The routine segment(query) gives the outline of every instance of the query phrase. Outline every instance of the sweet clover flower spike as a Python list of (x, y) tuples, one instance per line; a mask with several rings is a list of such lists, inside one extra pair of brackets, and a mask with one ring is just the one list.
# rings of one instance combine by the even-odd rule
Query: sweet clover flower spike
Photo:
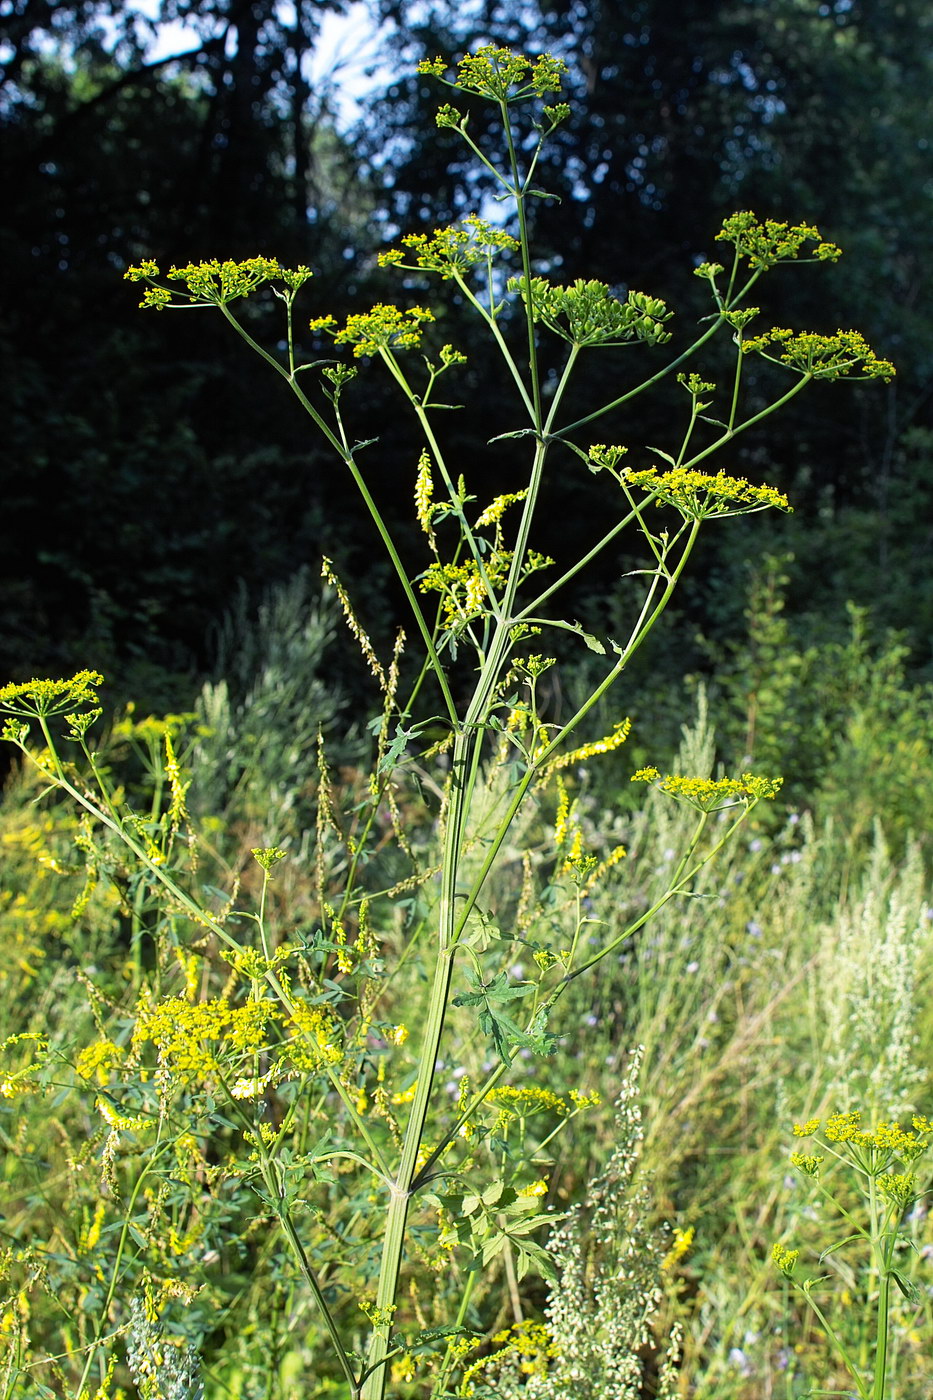
[(561, 89), (563, 75), (567, 70), (566, 64), (548, 53), (541, 54), (534, 60), (506, 49), (487, 44), (459, 61), (456, 78), (451, 81), (444, 77), (448, 66), (443, 59), (426, 60), (418, 64), (418, 73), (438, 77), (449, 86), (496, 101), (509, 102), (531, 95), (539, 97)]
[(632, 776), (631, 781), (652, 783), (659, 791), (666, 793), (705, 813), (720, 811), (739, 805), (748, 806), (764, 799), (773, 799), (783, 784), (782, 778), (770, 779), (746, 773), (739, 779), (706, 779), (669, 774), (662, 777), (658, 769), (648, 767), (639, 770)]
[[(845, 377), (858, 380), (880, 379), (888, 382), (896, 373), (894, 365), (877, 357), (859, 332), (839, 330), (833, 335), (825, 336), (810, 332), (795, 333), (788, 328), (775, 328), (743, 342), (742, 353), (756, 352), (775, 363), (785, 365), (814, 379), (834, 380)], [(780, 347), (778, 355), (768, 354), (765, 348), (770, 345)]]
[(312, 275), (310, 269), (302, 265), (295, 269), (285, 268), (274, 259), (258, 256), (241, 262), (213, 260), (171, 268), (166, 275), (168, 281), (185, 283), (185, 290), (160, 286), (153, 280), (161, 274), (158, 265), (150, 259), (128, 269), (124, 275), (126, 280), (153, 283), (146, 290), (140, 305), (146, 309), (160, 309), (183, 304), (223, 305), (249, 294), (267, 282), (282, 281), (290, 292), (296, 292)]
[[(23, 683), (13, 683), (0, 687), (0, 711), (13, 715), (35, 718), (66, 712), (84, 705), (97, 706), (98, 700), (97, 687), (103, 683), (103, 676), (95, 671), (83, 670), (66, 680), (33, 679)], [(74, 728), (77, 715), (73, 714), (67, 717)]]
[[(769, 485), (753, 485), (743, 478), (730, 477), (721, 471), (713, 475), (679, 466), (662, 473), (653, 467), (639, 471), (626, 470), (622, 474), (623, 483), (629, 487), (637, 487), (656, 496), (657, 503), (672, 505), (688, 519), (700, 521), (712, 517), (726, 518), (773, 508), (788, 512), (792, 509), (785, 495)], [(590, 458), (600, 465), (608, 465), (605, 448), (590, 448)]]
[(330, 315), (310, 321), (311, 329), (324, 331), (333, 335), (336, 344), (353, 344), (355, 356), (374, 355), (383, 350), (415, 347), (420, 344), (422, 324), (436, 320), (431, 310), (416, 306), (405, 311), (393, 305), (377, 304), (368, 312), (349, 316), (344, 328), (334, 331), (335, 319)]
[[(836, 261), (841, 255), (841, 249), (837, 245), (824, 241), (817, 228), (805, 224), (793, 225), (769, 219), (760, 222), (751, 211), (740, 211), (728, 217), (716, 237), (717, 241), (731, 242), (735, 246), (737, 254), (747, 258), (751, 268), (762, 272), (783, 261), (798, 259), (801, 251), (807, 242), (817, 244), (806, 261)], [(696, 273), (701, 276), (709, 276), (716, 265), (704, 264)]]
[(519, 292), (526, 304), (530, 304), (534, 319), (562, 338), (577, 346), (615, 346), (638, 340), (655, 346), (671, 339), (671, 333), (664, 330), (664, 324), (672, 315), (662, 300), (631, 290), (623, 303), (611, 294), (608, 285), (599, 281), (578, 279), (571, 286), (557, 286), (540, 277), (509, 279), (508, 290)]

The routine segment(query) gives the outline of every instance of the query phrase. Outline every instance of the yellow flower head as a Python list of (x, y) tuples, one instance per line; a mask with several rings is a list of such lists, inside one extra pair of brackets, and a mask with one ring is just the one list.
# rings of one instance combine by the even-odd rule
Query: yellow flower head
[(712, 517), (727, 518), (774, 508), (790, 513), (791, 508), (786, 496), (769, 485), (755, 485), (742, 478), (732, 477), (721, 471), (713, 475), (681, 467), (659, 473), (655, 466), (641, 471), (625, 470), (621, 475), (623, 486), (636, 488), (654, 495), (658, 505), (666, 504), (674, 507), (687, 519), (700, 521)]
[(660, 791), (668, 794), (703, 812), (721, 811), (739, 805), (751, 806), (764, 799), (773, 799), (782, 786), (783, 779), (769, 779), (746, 773), (739, 779), (705, 779), (669, 774), (663, 777), (655, 767), (648, 767), (637, 771), (631, 778), (631, 782), (650, 782)]
[(404, 311), (394, 305), (376, 304), (370, 311), (349, 316), (343, 328), (332, 332), (333, 318), (323, 318), (312, 323), (313, 328), (331, 330), (336, 343), (353, 345), (355, 357), (397, 349), (413, 348), (420, 344), (423, 324), (436, 320), (429, 309), (416, 306)]
[(13, 683), (0, 687), (0, 712), (29, 717), (47, 716), (65, 712), (76, 707), (87, 705), (96, 706), (98, 702), (97, 688), (103, 683), (103, 676), (97, 671), (83, 670), (68, 679), (57, 680), (33, 679), (23, 683)]

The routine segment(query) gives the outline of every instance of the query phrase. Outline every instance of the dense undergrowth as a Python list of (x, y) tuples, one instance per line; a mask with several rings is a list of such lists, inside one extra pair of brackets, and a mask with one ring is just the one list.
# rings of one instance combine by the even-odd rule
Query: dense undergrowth
[[(551, 1086), (523, 1076), (525, 1052), (518, 1051), (509, 1082), (514, 1086), (487, 1108), (479, 1134), (490, 1134), (507, 1165), (512, 1145), (521, 1138), (538, 1174), (515, 1180), (518, 1193), (561, 1213), (590, 1195), (600, 1172), (615, 1169), (608, 1216), (560, 1246), (595, 1288), (604, 1254), (635, 1241), (629, 1260), (609, 1267), (591, 1306), (612, 1335), (662, 1349), (672, 1326), (684, 1329), (675, 1394), (754, 1400), (803, 1396), (813, 1387), (840, 1389), (825, 1337), (770, 1263), (774, 1242), (790, 1241), (808, 1251), (814, 1270), (834, 1276), (835, 1323), (856, 1351), (866, 1346), (871, 1283), (844, 1251), (814, 1265), (836, 1223), (793, 1170), (791, 1124), (860, 1107), (871, 1120), (929, 1112), (932, 1026), (927, 1008), (933, 923), (924, 791), (916, 775), (930, 760), (929, 698), (902, 685), (897, 643), (873, 646), (858, 627), (836, 665), (798, 685), (794, 701), (828, 737), (820, 770), (802, 801), (782, 801), (705, 870), (691, 896), (666, 908), (610, 961), (595, 985), (574, 984), (554, 1022)], [(97, 1369), (83, 1377), (86, 1349), (99, 1334), (109, 1341), (112, 1386), (130, 1388), (132, 1363), (141, 1396), (285, 1397), (340, 1394), (340, 1378), (330, 1379), (319, 1317), (289, 1257), (272, 1248), (261, 1222), (270, 1209), (249, 1142), (256, 1127), (181, 1087), (165, 1103), (157, 1142), (144, 1108), (171, 1050), (169, 1027), (140, 1034), (140, 1019), (173, 996), (178, 1026), (205, 1007), (233, 1008), (248, 971), (206, 936), (194, 956), (177, 933), (178, 911), (155, 899), (116, 845), (82, 835), (82, 822), (28, 771), (16, 771), (0, 811), (4, 1148), (0, 1393), (5, 1396), (94, 1394), (105, 1382)], [(160, 800), (165, 734), (178, 754), (196, 880), (219, 907), (262, 890), (262, 872), (250, 852), (281, 847), (264, 913), (271, 947), (299, 949), (297, 967), (341, 950), (320, 950), (321, 882), (339, 881), (341, 863), (352, 856), (322, 810), (351, 812), (366, 785), (360, 750), (366, 741), (326, 692), (333, 605), (317, 602), (306, 578), (237, 623), (241, 673), (230, 663), (229, 681), (205, 686), (186, 715), (122, 715), (103, 749), (111, 776), (141, 810)], [(508, 921), (525, 945), (515, 954), (515, 979), (522, 964), (583, 920), (628, 923), (661, 889), (684, 838), (685, 813), (658, 793), (633, 799), (630, 762), (616, 753), (594, 758), (563, 774), (563, 796), (542, 796), (512, 832), (500, 874), (482, 913), (489, 939)], [(365, 877), (373, 891), (397, 884), (365, 955), (398, 967), (370, 1010), (369, 1063), (355, 1066), (368, 1113), (391, 1129), (412, 1087), (405, 1042), (421, 1002), (437, 837), (419, 795), (420, 772), (398, 781), (392, 801), (424, 879), (406, 880), (396, 843), (377, 839)], [(349, 1225), (368, 1210), (366, 1181), (344, 1160), (314, 1161), (320, 1121), (300, 1120), (291, 1080), (270, 1078), (262, 1091), (268, 1121), (291, 1132), (292, 1178), (309, 1186), (301, 1218), (311, 1259), (334, 1258), (324, 1284), (344, 1326), (359, 1331), (375, 1264), (364, 1234), (351, 1247)], [(521, 1278), (508, 1248), (472, 1293), (463, 1320), (478, 1333), (459, 1359), (478, 1395), (491, 1380), (488, 1353), (504, 1350), (494, 1394), (521, 1395), (545, 1371), (547, 1286), (533, 1270)], [(895, 1300), (893, 1390), (898, 1400), (921, 1400), (933, 1384), (929, 1346), (932, 1240), (925, 1203), (911, 1213), (903, 1268), (920, 1290)], [(423, 1329), (448, 1324), (458, 1298), (450, 1277), (464, 1266), (450, 1200), (424, 1207), (424, 1237), (409, 1279), (409, 1302)], [(451, 1099), (488, 1065), (488, 1043), (466, 1010), (454, 1015), (443, 1055)], [(744, 712), (764, 702), (749, 690), (747, 653), (731, 673), (722, 671), (714, 706), (719, 735), (739, 735)], [(705, 694), (683, 736), (679, 767), (703, 774), (715, 767), (719, 751)], [(577, 830), (609, 869), (589, 894), (556, 861)], [(419, 1395), (419, 1357), (396, 1360), (393, 1394)], [(613, 1111), (634, 1046), (643, 1047), (637, 1092), (629, 1084), (628, 1117)], [(243, 1026), (243, 1076), (263, 1079), (270, 1067)], [(795, 725), (764, 727), (775, 763), (797, 743)], [(632, 1258), (646, 1274), (634, 1292), (604, 1283), (632, 1275)], [(313, 762), (320, 725), (328, 732), (329, 766)], [(651, 1368), (622, 1395), (654, 1394)], [(636, 1298), (654, 1300), (645, 1317), (624, 1310)], [(210, 1029), (202, 1024), (199, 1055), (213, 1054)], [(296, 789), (295, 768), (317, 775)], [(397, 821), (387, 809), (379, 816), (388, 834)], [(753, 636), (777, 624), (752, 619)], [(336, 999), (325, 1017), (350, 1014)]]

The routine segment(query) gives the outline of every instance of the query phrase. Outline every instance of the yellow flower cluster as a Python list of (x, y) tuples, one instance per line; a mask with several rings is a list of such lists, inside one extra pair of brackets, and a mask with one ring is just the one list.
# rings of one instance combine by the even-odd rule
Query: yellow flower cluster
[(673, 1230), (673, 1242), (662, 1262), (662, 1269), (669, 1272), (689, 1251), (693, 1244), (695, 1236), (695, 1227), (691, 1226), (685, 1229), (678, 1227)]
[(499, 1106), (515, 1117), (527, 1117), (537, 1112), (552, 1111), (561, 1116), (566, 1116), (570, 1111), (568, 1103), (560, 1096), (547, 1088), (536, 1086), (502, 1086), (492, 1090), (488, 1097), (489, 1101)]
[[(176, 303), (223, 305), (249, 294), (266, 282), (281, 281), (294, 293), (313, 275), (304, 264), (295, 269), (284, 268), (274, 259), (258, 256), (240, 262), (214, 260), (189, 264), (184, 267), (171, 267), (166, 276), (169, 281), (186, 283), (185, 292), (156, 285), (147, 287), (140, 305), (146, 309), (163, 309)], [(152, 282), (161, 274), (158, 265), (153, 260), (145, 260), (141, 264), (129, 268), (123, 276), (133, 282)]]
[(105, 1039), (93, 1043), (82, 1050), (77, 1057), (75, 1065), (76, 1073), (87, 1082), (95, 1077), (100, 1087), (106, 1087), (114, 1070), (125, 1058), (125, 1051), (113, 1041)]
[(904, 1209), (913, 1203), (917, 1196), (916, 1181), (912, 1175), (900, 1173), (896, 1174), (884, 1173), (877, 1178), (878, 1187), (882, 1195), (896, 1207), (900, 1209)]
[(614, 725), (612, 733), (599, 740), (589, 742), (557, 758), (547, 765), (546, 772), (550, 773), (584, 762), (593, 757), (615, 751), (625, 743), (631, 731), (631, 719), (626, 717)]
[(238, 1006), (220, 998), (216, 998), (194, 1004), (180, 997), (172, 997), (152, 1007), (144, 1007), (139, 1013), (133, 1035), (134, 1045), (152, 1043), (157, 1047), (161, 1069), (178, 1077), (182, 1083), (213, 1076), (222, 1069), (221, 1057), (257, 1054), (268, 1047), (268, 1028), (282, 1016), (279, 1007), (269, 999), (250, 1001)]
[(618, 445), (592, 444), (588, 452), (588, 460), (592, 469), (607, 469), (618, 475), (616, 469), (623, 456), (628, 452), (628, 448)]
[[(435, 229), (432, 234), (409, 234), (402, 239), (402, 248), (392, 249), (380, 254), (378, 260), (380, 266), (396, 266), (438, 272), (444, 279), (460, 277), (477, 263), (487, 263), (496, 253), (517, 249), (520, 245), (517, 239), (475, 215), (465, 217), (462, 224)], [(414, 258), (413, 263), (406, 260), (410, 256)]]
[[(562, 75), (567, 71), (566, 63), (548, 53), (541, 54), (534, 60), (514, 53), (508, 48), (485, 44), (459, 61), (456, 78), (448, 85), (498, 101), (510, 101), (529, 95), (539, 96), (561, 90)], [(421, 61), (418, 66), (418, 73), (443, 78), (448, 65), (442, 58)]]
[(279, 862), (287, 857), (287, 851), (277, 847), (269, 847), (267, 848), (252, 848), (251, 853), (265, 873), (269, 874)]
[(819, 1174), (820, 1167), (824, 1159), (821, 1155), (796, 1153), (792, 1153), (790, 1157), (791, 1164), (807, 1175), (815, 1177)]
[(746, 773), (739, 779), (724, 778), (708, 779), (667, 774), (662, 778), (658, 768), (648, 767), (637, 771), (631, 778), (631, 782), (650, 782), (660, 791), (669, 794), (702, 812), (716, 812), (742, 803), (749, 805), (764, 799), (773, 799), (782, 786), (783, 778), (770, 779)]
[(423, 532), (428, 536), (432, 549), (436, 547), (432, 521), (433, 515), (437, 507), (433, 502), (434, 486), (430, 456), (426, 449), (423, 449), (419, 458), (414, 497), (417, 521)]
[(811, 255), (806, 261), (836, 261), (841, 255), (841, 250), (837, 245), (824, 241), (817, 228), (807, 224), (793, 225), (771, 219), (761, 221), (750, 211), (740, 211), (726, 218), (716, 240), (733, 243), (738, 254), (747, 258), (750, 266), (756, 270), (766, 270), (782, 261), (797, 259), (805, 244), (816, 243), (816, 247), (810, 250)]
[(621, 476), (625, 484), (655, 494), (658, 505), (669, 504), (679, 510), (686, 519), (701, 520), (711, 517), (732, 517), (771, 508), (791, 511), (787, 497), (772, 486), (750, 484), (746, 479), (732, 477), (721, 471), (713, 475), (682, 467), (673, 468), (660, 473), (656, 467), (639, 471), (625, 470)]
[(506, 509), (511, 505), (522, 502), (527, 495), (527, 490), (521, 490), (517, 492), (503, 494), (495, 498), (485, 509), (476, 520), (474, 528), (481, 529), (493, 524), (498, 525)]
[[(835, 380), (844, 377), (863, 380), (878, 379), (887, 381), (895, 376), (895, 367), (890, 362), (878, 358), (860, 333), (853, 330), (840, 330), (830, 336), (809, 332), (795, 333), (787, 328), (773, 328), (767, 332), (742, 342), (742, 353), (758, 352), (775, 363), (780, 363), (814, 379)], [(770, 345), (781, 348), (776, 356), (765, 353)]]
[(520, 1371), (528, 1376), (546, 1374), (549, 1361), (558, 1355), (545, 1324), (529, 1321), (523, 1321), (493, 1336), (493, 1344), (501, 1348), (495, 1356), (500, 1357), (506, 1352), (516, 1353), (521, 1359)]
[[(847, 1145), (858, 1153), (866, 1155), (866, 1160), (887, 1162), (894, 1156), (908, 1163), (919, 1157), (930, 1144), (933, 1125), (925, 1116), (915, 1115), (912, 1119), (912, 1131), (906, 1130), (897, 1123), (882, 1121), (870, 1132), (861, 1127), (861, 1113), (857, 1110), (831, 1114), (822, 1126), (822, 1135), (828, 1143)], [(794, 1137), (809, 1137), (821, 1129), (821, 1119), (814, 1118), (793, 1126)]]
[(69, 679), (33, 679), (23, 683), (12, 683), (0, 687), (0, 710), (15, 715), (30, 717), (47, 716), (64, 712), (75, 707), (85, 705), (97, 705), (98, 699), (97, 689), (103, 682), (103, 677), (98, 671), (82, 670)]
[(290, 1041), (290, 1057), (296, 1068), (304, 1070), (318, 1069), (322, 1065), (335, 1066), (343, 1060), (343, 1051), (340, 1044), (342, 1038), (337, 1017), (327, 1006), (299, 1002), (292, 1006), (291, 1022), (300, 1035)]
[(779, 1243), (775, 1243), (772, 1249), (772, 1261), (779, 1270), (788, 1278), (792, 1275), (799, 1257), (799, 1250), (791, 1250)]
[(354, 347), (353, 356), (374, 355), (382, 351), (411, 348), (420, 344), (423, 324), (436, 320), (430, 309), (416, 306), (404, 311), (392, 304), (377, 304), (370, 311), (349, 316), (343, 329), (335, 330), (336, 322), (333, 316), (316, 318), (310, 322), (311, 329), (331, 333), (337, 344), (349, 344)]
[[(439, 591), (442, 595), (442, 606), (449, 625), (458, 621), (467, 621), (479, 614), (486, 605), (489, 596), (486, 582), (475, 560), (461, 565), (434, 563), (422, 575), (419, 586), (422, 592)], [(511, 553), (507, 551), (500, 551), (484, 560), (486, 575), (493, 588), (504, 583)]]

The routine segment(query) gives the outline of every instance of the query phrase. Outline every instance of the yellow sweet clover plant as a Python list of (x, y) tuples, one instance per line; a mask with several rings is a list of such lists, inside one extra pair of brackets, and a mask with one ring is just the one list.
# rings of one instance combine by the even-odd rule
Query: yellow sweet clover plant
[[(119, 1039), (104, 1033), (75, 1053), (72, 1086), (96, 1102), (98, 1161), (115, 1219), (86, 1230), (85, 1247), (99, 1263), (95, 1318), (76, 1348), (79, 1396), (96, 1376), (107, 1386), (110, 1341), (125, 1330), (136, 1374), (155, 1387), (171, 1375), (196, 1386), (197, 1356), (180, 1344), (159, 1373), (153, 1350), (166, 1355), (160, 1308), (170, 1306), (171, 1261), (207, 1251), (225, 1188), (254, 1202), (247, 1231), (291, 1256), (291, 1285), (314, 1301), (330, 1347), (329, 1385), (344, 1400), (384, 1400), (388, 1387), (432, 1400), (470, 1390), (480, 1373), (466, 1339), (477, 1288), (486, 1281), (556, 1272), (548, 1245), (551, 1144), (594, 1099), (583, 1085), (568, 1094), (542, 1081), (558, 1040), (555, 1017), (567, 987), (628, 945), (667, 903), (692, 894), (701, 872), (780, 780), (748, 774), (707, 779), (642, 770), (634, 776), (696, 811), (696, 822), (664, 891), (636, 915), (609, 927), (590, 914), (590, 895), (626, 850), (592, 851), (571, 794), (569, 769), (622, 748), (630, 722), (588, 738), (587, 723), (667, 608), (705, 522), (790, 505), (781, 491), (704, 465), (817, 378), (891, 377), (856, 332), (748, 334), (751, 290), (779, 264), (834, 261), (839, 251), (811, 227), (732, 215), (716, 237), (734, 248), (730, 266), (704, 262), (695, 273), (708, 284), (714, 310), (690, 344), (668, 351), (677, 324), (662, 298), (587, 278), (556, 286), (537, 269), (527, 219), (541, 146), (567, 116), (561, 60), (483, 45), (452, 73), (437, 59), (420, 71), (496, 107), (509, 154), (500, 168), (472, 138), (465, 115), (448, 103), (437, 115), (496, 179), (504, 207), (501, 225), (472, 214), (450, 227), (405, 236), (379, 260), (419, 286), (407, 304), (382, 303), (338, 321), (320, 306), (296, 313), (312, 271), (262, 256), (161, 270), (149, 259), (128, 270), (146, 309), (213, 308), (282, 380), (352, 478), (403, 591), (416, 635), (398, 634), (391, 657), (379, 657), (329, 559), (321, 566), (378, 687), (373, 769), (363, 792), (342, 790), (321, 744), (309, 777), (316, 789), (317, 827), (304, 859), (313, 870), (317, 905), (303, 923), (288, 906), (289, 839), (268, 832), (222, 893), (196, 875), (205, 841), (190, 813), (197, 784), (176, 728), (126, 731), (154, 770), (147, 807), (129, 803), (92, 736), (101, 715), (97, 672), (0, 689), (5, 736), (82, 818), (78, 840), (90, 882), (114, 885), (135, 929)], [(441, 338), (429, 291), (435, 284), (478, 317), (515, 390), (507, 488), (479, 510), (453, 459), (437, 387), (456, 395), (466, 356)], [(414, 517), (426, 556), (413, 574), (371, 494), (345, 405), (359, 373), (387, 372), (425, 439), (411, 472)], [(558, 566), (534, 546), (545, 475), (570, 468), (613, 477), (616, 502), (581, 559)], [(595, 557), (626, 536), (641, 553), (643, 590), (626, 637), (593, 635), (560, 614), (559, 595)], [(517, 911), (496, 911), (494, 876), (523, 813), (550, 793), (555, 818), (545, 857), (556, 911), (548, 940), (526, 936), (539, 886), (529, 863)], [(591, 427), (670, 374), (687, 393), (682, 431), (630, 467), (624, 446), (588, 445)], [(601, 676), (571, 715), (555, 721), (540, 683), (555, 662), (546, 641), (559, 630), (603, 659)], [(564, 413), (568, 387), (595, 352), (648, 358), (639, 382), (575, 422)], [(392, 1005), (391, 935), (402, 899), (413, 909), (425, 971), (422, 1006)], [(503, 1376), (551, 1375), (549, 1332), (511, 1332), (495, 1363)], [(745, 408), (742, 367), (754, 352), (797, 375), (772, 402)], [(282, 349), (261, 346), (238, 314), (242, 300), (265, 289), (283, 306)], [(485, 1051), (450, 1090), (440, 1069), (449, 1026), (458, 1017)], [(704, 348), (715, 336), (734, 344), (734, 372), (723, 396), (700, 372)], [(612, 1330), (634, 1378), (645, 1331), (627, 1326), (625, 1299), (615, 1297)], [(406, 786), (410, 779), (441, 842), (440, 863), (425, 859)], [(145, 1264), (131, 1318), (120, 1312), (119, 1285), (134, 1249)], [(448, 1314), (433, 1325), (418, 1269), (444, 1279)], [(545, 391), (539, 347), (547, 336), (562, 360)], [(582, 1270), (580, 1239), (563, 1231), (557, 1259)], [(585, 1323), (555, 1303), (555, 1327), (568, 1338)], [(663, 1365), (665, 1393), (674, 1385), (676, 1342)], [(611, 1367), (613, 1347), (598, 1344), (591, 1364)], [(7, 1073), (11, 1090), (31, 1073), (18, 1062)], [(20, 1313), (1, 1323), (19, 1337)]]

